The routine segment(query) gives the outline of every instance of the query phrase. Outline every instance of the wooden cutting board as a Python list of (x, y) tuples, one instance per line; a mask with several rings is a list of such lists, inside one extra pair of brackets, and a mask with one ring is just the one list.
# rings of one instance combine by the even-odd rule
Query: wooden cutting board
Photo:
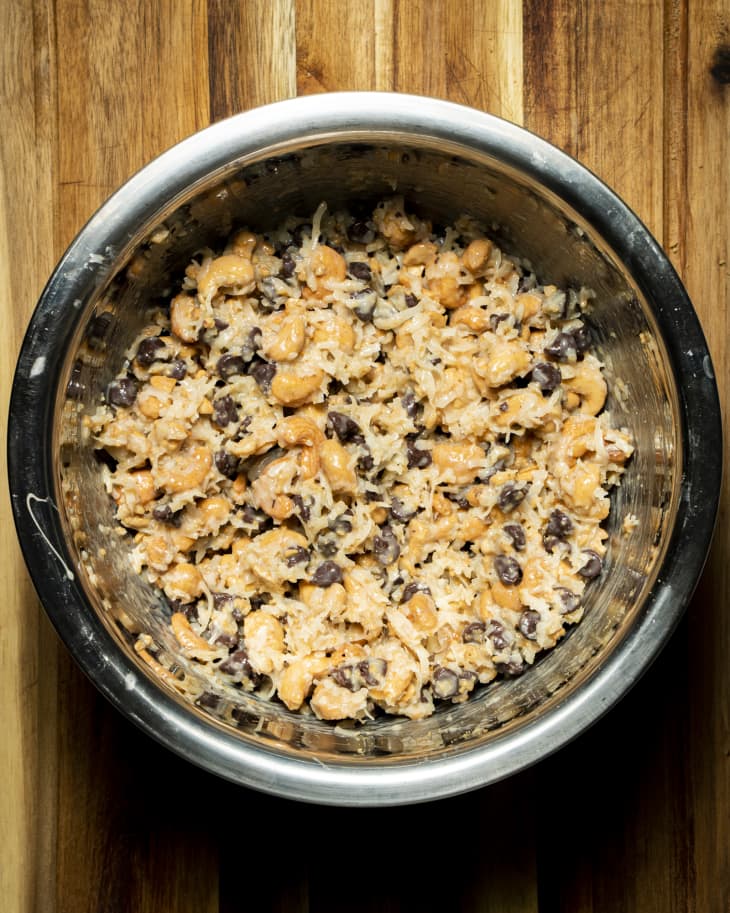
[[(714, 548), (697, 596), (668, 648), (632, 693), (587, 734), (543, 763), (507, 781), (458, 798), (411, 808), (360, 811), (309, 807), (250, 793), (193, 768), (151, 742), (113, 711), (79, 672), (39, 609), (18, 551), (7, 497), (2, 501), (0, 531), (0, 772), (0, 895), (4, 911), (67, 913), (231, 913), (235, 911), (479, 911), (483, 913), (652, 913), (723, 913), (730, 908), (730, 648), (728, 498), (726, 484)], [(584, 161), (626, 199), (668, 251), (694, 300), (713, 352), (724, 402), (727, 394), (728, 286), (727, 243), (730, 214), (730, 9), (727, 0), (632, 2), (573, 0), (421, 0), (1, 0), (0, 5), (0, 316), (10, 338), (0, 371), (3, 401), (9, 394), (15, 355), (35, 302), (56, 260), (93, 210), (128, 176), (169, 145), (215, 120), (259, 104), (299, 94), (346, 89), (398, 90), (449, 98), (521, 123)]]

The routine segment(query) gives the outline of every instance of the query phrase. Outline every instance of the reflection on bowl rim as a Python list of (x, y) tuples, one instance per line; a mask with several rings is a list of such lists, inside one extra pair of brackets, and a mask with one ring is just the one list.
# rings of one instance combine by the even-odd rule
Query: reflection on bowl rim
[[(142, 169), (103, 205), (72, 243), (46, 286), (29, 326), (17, 364), (10, 409), (8, 457), (12, 505), (21, 546), (45, 609), (79, 664), (115, 707), (150, 735), (189, 760), (225, 778), (274, 794), (320, 803), (347, 805), (383, 805), (422, 801), (464, 792), (508, 776), (558, 749), (589, 726), (624, 695), (659, 652), (679, 620), (699, 578), (711, 540), (717, 508), (722, 459), (719, 405), (710, 357), (699, 322), (671, 264), (641, 222), (609, 188), (569, 156), (525, 130), (494, 117), (447, 102), (390, 93), (332, 93), (276, 103), (225, 120), (183, 141)], [(68, 301), (79, 316), (90, 281), (104, 284), (117, 264), (171, 204), (213, 172), (227, 172), (265, 148), (267, 157), (304, 138), (313, 143), (403, 134), (488, 154), (519, 172), (539, 173), (542, 185), (583, 219), (622, 261), (649, 301), (673, 366), (683, 422), (681, 446), (684, 472), (673, 530), (663, 559), (661, 581), (651, 592), (619, 650), (614, 649), (586, 683), (535, 720), (494, 737), (485, 745), (448, 752), (425, 763), (334, 759), (323, 762), (296, 758), (288, 751), (257, 748), (160, 689), (118, 645), (105, 624), (84, 602), (84, 594), (63, 540), (62, 524), (53, 500), (56, 491), (49, 426), (56, 395), (57, 371), (79, 320), (68, 318)], [(126, 224), (145, 226), (130, 238)]]

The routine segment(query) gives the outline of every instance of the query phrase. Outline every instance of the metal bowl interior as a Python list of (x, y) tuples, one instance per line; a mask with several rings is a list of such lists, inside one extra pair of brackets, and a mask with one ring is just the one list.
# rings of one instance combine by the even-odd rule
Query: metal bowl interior
[[(609, 189), (572, 159), (525, 131), (484, 114), (430, 99), (364, 93), (300, 99), (252, 111), (203, 131), (151, 163), (109, 200), (80, 233), (55, 271), (36, 309), (18, 363), (10, 415), (9, 450), (11, 491), (21, 545), (45, 608), (76, 659), (112, 703), (154, 737), (197, 764), (242, 784), (289, 797), (333, 804), (371, 805), (413, 802), (463, 792), (521, 770), (579, 734), (622, 696), (651, 662), (675, 626), (697, 581), (709, 546), (717, 505), (721, 462), (719, 409), (709, 353), (690, 302), (669, 263), (646, 229)], [(165, 657), (196, 677), (195, 665), (181, 656), (168, 627), (169, 611), (144, 579), (132, 573), (82, 422), (119, 368), (151, 305), (164, 299), (196, 249), (222, 241), (236, 225), (264, 230), (292, 212), (309, 218), (322, 200), (332, 209), (394, 194), (442, 224), (466, 211), (489, 225), (500, 245), (528, 259), (542, 280), (594, 289), (596, 299), (588, 318), (611, 383), (608, 405), (617, 423), (633, 430), (637, 451), (613, 497), (606, 568), (600, 582), (590, 589), (584, 621), (521, 678), (493, 682), (465, 704), (444, 706), (424, 722), (383, 717), (364, 724), (328, 724), (234, 690), (220, 692), (217, 705), (186, 702), (155, 677), (131, 649), (139, 632), (150, 633)], [(639, 522), (627, 532), (621, 524), (629, 513)]]

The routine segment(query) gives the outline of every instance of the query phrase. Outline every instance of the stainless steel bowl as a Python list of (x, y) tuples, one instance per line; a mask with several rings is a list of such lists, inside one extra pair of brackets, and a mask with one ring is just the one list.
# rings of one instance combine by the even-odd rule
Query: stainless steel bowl
[[(18, 533), (29, 568), (45, 609), (76, 660), (113, 705), (150, 735), (196, 764), (231, 780), (274, 794), (328, 804), (380, 805), (417, 802), (471, 790), (525, 768), (580, 734), (628, 691), (664, 645), (688, 602), (706, 558), (716, 513), (721, 470), (720, 414), (711, 361), (695, 312), (669, 262), (641, 222), (604, 184), (571, 158), (524, 130), (488, 115), (441, 101), (393, 94), (349, 93), (291, 100), (244, 113), (198, 133), (149, 164), (107, 201), (76, 238), (58, 265), (37, 306), (20, 353), (10, 411), (9, 444), (10, 485)], [(159, 597), (129, 568), (91, 450), (83, 443), (82, 422), (121, 363), (151, 301), (164, 295), (196, 249), (224, 238), (235, 223), (264, 228), (292, 211), (311, 216), (322, 199), (335, 206), (394, 192), (441, 222), (466, 211), (491, 225), (501, 244), (529, 258), (538, 274), (557, 283), (589, 285), (597, 294), (589, 320), (612, 379), (609, 405), (618, 423), (632, 428), (638, 449), (614, 498), (607, 565), (601, 583), (591, 589), (584, 621), (521, 678), (494, 682), (465, 704), (445, 707), (424, 722), (382, 718), (364, 725), (324, 723), (245, 694), (223, 699), (215, 709), (185, 703), (156, 679), (130, 648), (136, 632), (148, 631), (181, 666)], [(626, 513), (635, 513), (639, 524), (627, 535), (620, 527)]]

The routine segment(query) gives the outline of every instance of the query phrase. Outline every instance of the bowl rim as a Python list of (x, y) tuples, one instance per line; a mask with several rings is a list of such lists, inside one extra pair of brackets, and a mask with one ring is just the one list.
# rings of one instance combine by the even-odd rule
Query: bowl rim
[[(12, 508), (21, 549), (45, 611), (77, 663), (111, 704), (149, 735), (189, 761), (228, 780), (274, 795), (321, 804), (359, 806), (407, 804), (460, 794), (510, 776), (554, 752), (582, 733), (628, 692), (660, 652), (682, 616), (704, 567), (716, 521), (722, 471), (722, 421), (712, 361), (698, 317), (669, 259), (643, 223), (607, 185), (578, 161), (528, 130), (481, 111), (434, 98), (386, 92), (338, 92), (301, 97), (254, 108), (207, 127), (168, 149), (125, 182), (85, 224), (60, 260), (41, 295), (28, 326), (17, 361), (8, 416), (7, 457)], [(210, 174), (259, 151), (300, 138), (345, 140), (364, 130), (431, 138), (497, 157), (520, 172), (539, 173), (542, 184), (585, 219), (622, 262), (649, 303), (674, 370), (683, 426), (681, 437), (683, 475), (676, 517), (660, 573), (630, 634), (580, 690), (513, 733), (447, 758), (391, 764), (305, 761), (263, 746), (256, 748), (189, 712), (147, 678), (123, 651), (86, 601), (64, 541), (56, 503), (51, 431), (53, 406), (64, 350), (81, 317), (83, 296), (110, 276), (113, 266), (133, 237), (126, 225), (151, 225), (162, 207)]]

